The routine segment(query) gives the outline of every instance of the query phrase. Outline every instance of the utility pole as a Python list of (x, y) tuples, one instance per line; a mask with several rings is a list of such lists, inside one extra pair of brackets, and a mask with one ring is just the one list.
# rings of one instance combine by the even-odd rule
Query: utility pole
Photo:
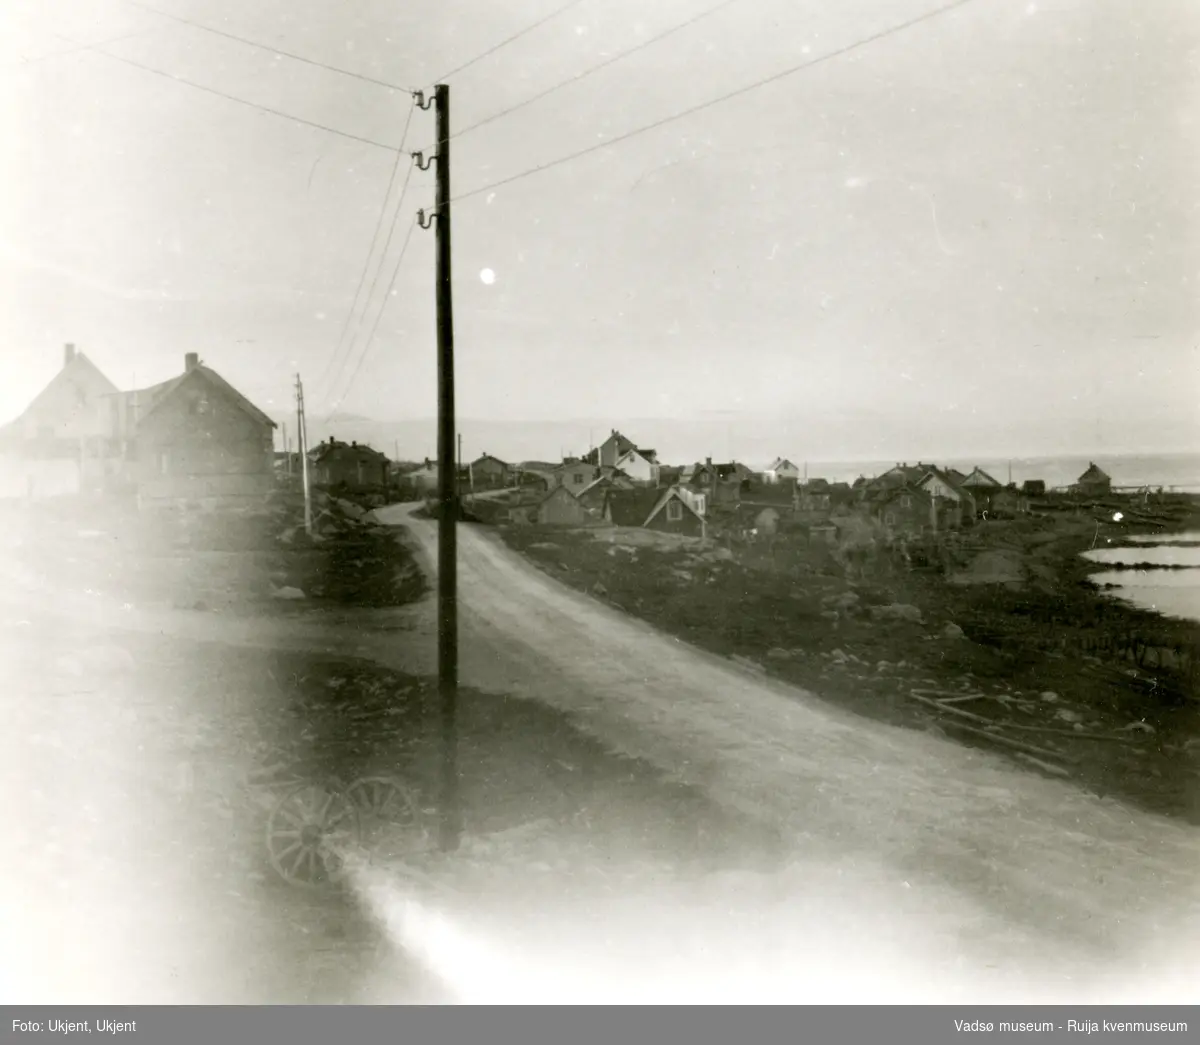
[(301, 466), (304, 500), (304, 517), (306, 533), (311, 536), (312, 532), (311, 492), (307, 450), (307, 435), (302, 382), (298, 372), (296, 378), (297, 414), (297, 437), (301, 461)]
[(428, 163), (436, 159), (436, 207), (428, 222), (422, 210), (417, 220), (424, 229), (436, 219), (436, 297), (438, 348), (438, 453), (439, 457), (438, 638), (439, 687), (442, 709), (442, 797), (440, 841), (443, 851), (455, 851), (460, 844), (462, 829), (458, 759), (458, 640), (457, 567), (458, 477), (455, 459), (455, 402), (451, 259), (449, 87), (444, 84), (435, 85), (432, 99), (426, 99), (423, 92), (416, 92), (417, 105), (424, 110), (436, 106), (437, 154), (424, 164), (419, 153), (415, 158), (419, 169), (428, 169)]

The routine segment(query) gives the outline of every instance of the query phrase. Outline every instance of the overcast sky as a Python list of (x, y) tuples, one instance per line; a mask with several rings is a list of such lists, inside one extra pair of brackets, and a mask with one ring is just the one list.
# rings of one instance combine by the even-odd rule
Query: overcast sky
[[(460, 416), (504, 420), (672, 418), (786, 432), (785, 455), (832, 458), (1200, 449), (1197, 227), (1197, 82), (1200, 10), (1192, 0), (975, 0), (950, 12), (651, 131), (463, 200), (454, 206), (455, 309)], [(398, 146), (410, 96), (271, 53), (274, 47), (397, 85), (421, 87), (562, 6), (565, 0), (153, 0), (158, 9), (263, 44), (259, 49), (174, 22), (126, 0), (8, 0), (0, 45), (4, 151), (0, 246), (1, 417), (15, 416), (61, 364), (62, 342), (76, 342), (121, 388), (170, 378), (193, 350), (267, 409), (287, 410), (295, 371), (303, 373), (310, 403), (388, 420), (431, 416), (436, 407), (432, 232), (414, 232), (375, 340), (367, 341), (416, 208), (433, 203), (433, 172), (415, 174), (365, 317), (342, 340), (396, 154), (269, 114), (101, 55), (94, 47), (207, 87), (375, 142)], [(936, 9), (940, 0), (733, 0), (711, 17), (453, 141), (453, 194), (463, 195), (682, 111)], [(714, 6), (717, 0), (586, 0), (452, 77), (452, 129), (470, 126)], [(432, 143), (433, 112), (416, 112), (405, 148)]]

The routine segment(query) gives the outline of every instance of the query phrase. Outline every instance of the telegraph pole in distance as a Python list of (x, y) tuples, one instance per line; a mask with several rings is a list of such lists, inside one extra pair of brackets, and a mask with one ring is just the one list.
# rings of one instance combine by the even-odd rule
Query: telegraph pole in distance
[[(441, 83), (434, 88), (433, 98), (426, 101), (423, 92), (416, 92), (417, 104), (423, 109), (436, 106), (437, 143), (436, 166), (436, 206), (429, 222), (422, 211), (417, 218), (424, 229), (436, 218), (436, 291), (438, 360), (439, 545), (438, 549), (439, 689), (441, 698), (442, 754), (442, 791), (440, 841), (443, 851), (455, 851), (460, 844), (462, 829), (458, 759), (458, 623), (457, 600), (457, 527), (460, 512), (455, 440), (456, 436), (451, 261), (449, 87)], [(418, 153), (416, 158), (419, 169), (428, 169)]]
[(304, 500), (304, 519), (306, 533), (311, 537), (312, 531), (311, 492), (307, 450), (307, 434), (302, 382), (297, 372), (296, 379), (297, 413), (297, 439), (301, 460), (301, 466)]

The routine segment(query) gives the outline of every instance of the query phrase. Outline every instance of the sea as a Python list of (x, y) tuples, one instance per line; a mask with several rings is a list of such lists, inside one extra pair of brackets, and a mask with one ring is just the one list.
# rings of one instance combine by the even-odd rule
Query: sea
[[(1118, 547), (1097, 549), (1084, 553), (1084, 558), (1100, 563), (1182, 567), (1174, 569), (1122, 569), (1092, 574), (1094, 583), (1116, 585), (1110, 594), (1139, 607), (1168, 617), (1200, 622), (1200, 531), (1193, 530), (1174, 534), (1133, 537), (1129, 541), (1137, 547)], [(1193, 542), (1175, 544), (1165, 542)]]
[[(1138, 547), (1104, 548), (1085, 554), (1096, 562), (1139, 563), (1188, 567), (1181, 569), (1115, 570), (1092, 575), (1097, 584), (1113, 584), (1110, 595), (1164, 616), (1200, 622), (1200, 531), (1137, 538)], [(1094, 462), (1112, 478), (1114, 487), (1161, 489), (1184, 493), (1200, 493), (1200, 453), (1177, 453), (1014, 458), (1010, 460), (989, 459), (937, 460), (930, 462), (968, 472), (978, 466), (1002, 483), (1044, 480), (1047, 489), (1069, 486)], [(859, 476), (876, 476), (905, 461), (861, 461), (853, 462), (809, 462), (806, 467), (807, 476), (851, 482)], [(1191, 547), (1166, 542), (1196, 542)]]

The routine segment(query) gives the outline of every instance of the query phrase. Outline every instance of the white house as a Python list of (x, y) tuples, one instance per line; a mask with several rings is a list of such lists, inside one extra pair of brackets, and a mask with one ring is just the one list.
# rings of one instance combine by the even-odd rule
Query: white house
[(927, 491), (934, 499), (955, 504), (957, 511), (957, 525), (961, 525), (975, 517), (975, 502), (972, 495), (950, 479), (941, 469), (931, 468), (917, 484), (918, 488)]
[(783, 458), (777, 458), (764, 470), (763, 477), (765, 482), (777, 482), (783, 480), (799, 480), (802, 471), (791, 461)]
[(618, 458), (615, 467), (636, 481), (654, 484), (658, 483), (660, 467), (653, 452), (636, 449), (628, 450)]
[(683, 485), (680, 485), (674, 488), (678, 491), (679, 496), (689, 505), (696, 514), (702, 517), (706, 516), (707, 495)]

